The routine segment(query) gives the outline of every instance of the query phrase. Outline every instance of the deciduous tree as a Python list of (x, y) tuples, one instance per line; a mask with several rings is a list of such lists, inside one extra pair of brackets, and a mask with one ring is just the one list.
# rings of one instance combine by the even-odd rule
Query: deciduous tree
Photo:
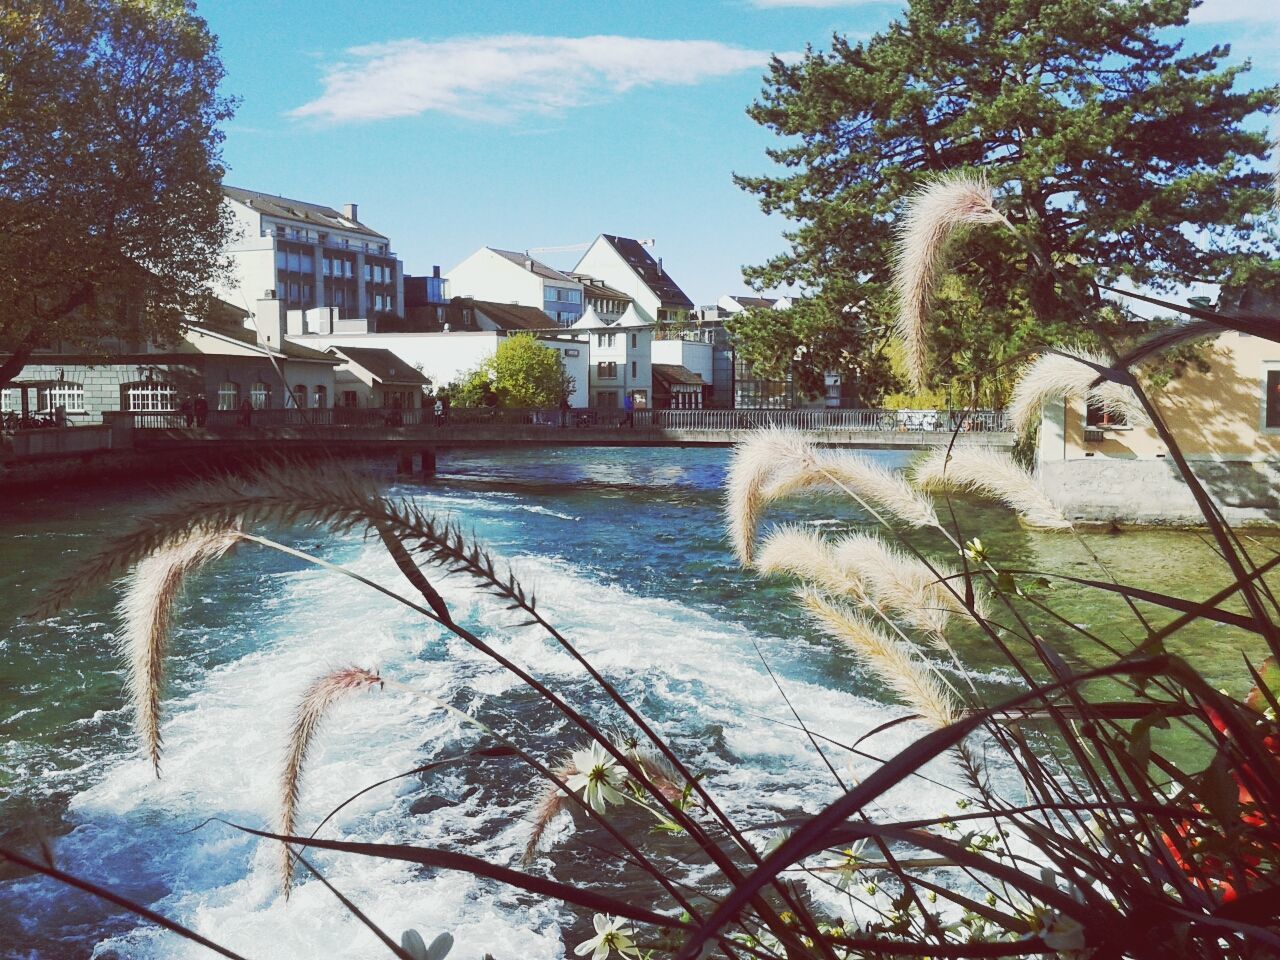
[(107, 336), (132, 341), (172, 339), (185, 315), (205, 312), (212, 280), (226, 267), (221, 253), (230, 224), (221, 204), (220, 123), (231, 115), (231, 104), (217, 89), (223, 73), (214, 38), (186, 0), (6, 0), (0, 7), (0, 316), (0, 386), (15, 379), (35, 347), (60, 341), (93, 352)]
[(1066, 286), (1122, 280), (1166, 290), (1192, 282), (1240, 281), (1267, 262), (1249, 242), (1269, 203), (1265, 125), (1258, 120), (1275, 107), (1277, 89), (1242, 89), (1245, 67), (1224, 65), (1228, 47), (1189, 53), (1168, 31), (1185, 25), (1194, 0), (912, 0), (903, 18), (863, 44), (835, 36), (830, 53), (810, 50), (796, 62), (774, 61), (761, 99), (748, 110), (753, 119), (786, 140), (768, 153), (784, 170), (774, 175), (736, 177), (740, 186), (758, 196), (763, 210), (790, 218), (789, 250), (744, 274), (755, 287), (799, 285), (811, 295), (808, 308), (777, 316), (754, 310), (728, 322), (742, 356), (765, 374), (779, 375), (805, 345), (795, 372), (810, 390), (820, 386), (822, 372), (870, 366), (882, 347), (893, 309), (889, 281), (895, 225), (904, 198), (935, 173), (980, 168), (997, 189), (1001, 203), (1058, 269), (1057, 282), (1028, 267), (1029, 254), (1000, 231), (979, 231), (954, 245), (952, 273), (966, 283), (939, 298), (935, 382), (970, 375), (1008, 345), (1031, 345), (1079, 330), (1082, 319)]
[(520, 334), (504, 339), (494, 355), (486, 360), (476, 369), (448, 388), (452, 402), (459, 406), (482, 406), (496, 399), (496, 404), (505, 407), (557, 407), (574, 389), (574, 379), (566, 372), (559, 351), (538, 342), (532, 334)]

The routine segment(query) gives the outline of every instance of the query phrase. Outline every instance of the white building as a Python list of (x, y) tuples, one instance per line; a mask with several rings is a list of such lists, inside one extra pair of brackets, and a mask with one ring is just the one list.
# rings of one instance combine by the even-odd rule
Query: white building
[(582, 317), (584, 303), (583, 284), (578, 280), (552, 268), (523, 253), (482, 247), (445, 274), (452, 296), (533, 307), (544, 312), (550, 318), (552, 326), (570, 327)]
[(665, 270), (661, 259), (653, 258), (640, 241), (601, 233), (592, 243), (574, 268), (574, 272), (590, 275), (631, 298), (634, 309), (645, 323), (671, 324), (684, 319), (694, 310), (694, 304)]
[(403, 266), (391, 250), (388, 238), (359, 222), (356, 204), (347, 204), (341, 213), (329, 207), (224, 185), (224, 202), (234, 219), (236, 239), (226, 249), (234, 264), (234, 281), (218, 293), (224, 300), (251, 311), (259, 300), (281, 300), (286, 311), (331, 307), (340, 319), (369, 318), (375, 330), (379, 316), (404, 316)]
[(652, 407), (653, 386), (652, 377), (652, 327), (641, 318), (633, 304), (615, 324), (605, 324), (591, 308), (574, 327), (572, 332), (588, 335), (590, 352), (589, 402), (592, 407), (606, 409), (622, 409), (626, 397), (630, 397), (636, 410)]
[(632, 298), (625, 293), (610, 286), (600, 279), (587, 274), (572, 272), (568, 275), (583, 284), (586, 303), (604, 323), (611, 324), (620, 319), (632, 302)]
[(344, 362), (335, 371), (335, 406), (342, 408), (396, 408), (409, 410), (422, 408), (425, 391), (430, 388), (431, 381), (412, 365), (391, 351), (384, 348), (356, 347), (345, 345), (330, 347), (327, 352)]
[(728, 315), (740, 313), (748, 309), (765, 309), (788, 310), (792, 305), (792, 301), (788, 297), (771, 298), (747, 296), (738, 296), (725, 294), (719, 298), (716, 305), (717, 311), (721, 317)]
[(656, 408), (685, 409), (700, 409), (711, 404), (713, 397), (711, 391), (714, 380), (714, 349), (711, 342), (678, 339), (654, 340), (651, 349), (654, 394), (653, 403)]

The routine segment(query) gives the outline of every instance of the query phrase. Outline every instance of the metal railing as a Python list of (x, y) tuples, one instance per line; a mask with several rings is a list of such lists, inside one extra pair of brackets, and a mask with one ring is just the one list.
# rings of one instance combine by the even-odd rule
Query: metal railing
[(189, 428), (264, 428), (287, 427), (412, 428), (512, 426), (585, 429), (629, 427), (636, 430), (738, 431), (772, 426), (821, 431), (948, 434), (952, 432), (1007, 432), (1012, 430), (1008, 415), (1002, 411), (953, 411), (862, 409), (640, 409), (629, 412), (619, 409), (579, 408), (452, 408), (442, 417), (437, 417), (433, 408), (358, 408), (336, 407), (321, 409), (281, 409), (253, 410), (247, 416), (239, 410), (210, 411), (201, 422), (180, 412), (146, 412), (112, 415), (132, 417), (135, 428), (174, 430)]

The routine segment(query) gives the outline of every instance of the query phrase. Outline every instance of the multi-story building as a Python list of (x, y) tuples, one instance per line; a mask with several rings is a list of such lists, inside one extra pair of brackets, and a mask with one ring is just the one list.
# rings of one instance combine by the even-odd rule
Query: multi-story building
[(627, 308), (633, 301), (629, 295), (610, 286), (603, 281), (588, 274), (570, 272), (569, 276), (583, 284), (586, 303), (604, 323), (611, 324), (621, 319)]
[(483, 247), (473, 253), (446, 274), (451, 293), (455, 296), (515, 304), (539, 309), (548, 315), (554, 326), (572, 327), (584, 313), (584, 283), (523, 253)]
[(360, 222), (356, 204), (347, 204), (342, 212), (320, 205), (223, 185), (224, 200), (238, 227), (238, 238), (226, 248), (234, 264), (234, 283), (219, 294), (225, 299), (250, 311), (261, 298), (281, 300), (286, 311), (333, 307), (340, 319), (367, 318), (375, 329), (379, 318), (404, 317), (404, 280), (402, 264), (392, 251), (389, 239)]
[(641, 319), (648, 324), (669, 325), (688, 319), (695, 305), (665, 270), (661, 258), (655, 259), (639, 240), (602, 234), (593, 241), (575, 267), (574, 272), (591, 276), (631, 298), (633, 307)]
[(604, 409), (620, 409), (629, 396), (635, 409), (644, 409), (652, 406), (653, 388), (652, 361), (652, 328), (631, 305), (617, 322), (608, 325), (590, 308), (573, 329), (574, 333), (586, 333), (589, 345), (589, 405)]

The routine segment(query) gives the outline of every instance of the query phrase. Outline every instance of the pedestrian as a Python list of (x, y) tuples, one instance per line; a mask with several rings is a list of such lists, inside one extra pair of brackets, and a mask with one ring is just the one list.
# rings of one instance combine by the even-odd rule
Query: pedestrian
[(560, 426), (563, 428), (569, 425), (571, 405), (567, 394), (562, 397), (560, 405)]
[(252, 402), (246, 397), (241, 403), (239, 409), (240, 414), (239, 419), (240, 425), (247, 428), (251, 426), (253, 410)]
[(194, 416), (193, 403), (190, 395), (183, 398), (180, 407), (180, 411), (185, 420), (185, 426), (192, 427), (194, 420)]
[(209, 410), (209, 403), (203, 394), (199, 394), (196, 398), (193, 405), (193, 409), (196, 425), (202, 428), (206, 426)]
[(444, 422), (444, 403), (442, 397), (436, 397), (434, 404), (434, 422), (437, 427), (442, 426)]
[(632, 395), (629, 393), (624, 396), (624, 422), (629, 427), (633, 426), (634, 406), (634, 400)]

